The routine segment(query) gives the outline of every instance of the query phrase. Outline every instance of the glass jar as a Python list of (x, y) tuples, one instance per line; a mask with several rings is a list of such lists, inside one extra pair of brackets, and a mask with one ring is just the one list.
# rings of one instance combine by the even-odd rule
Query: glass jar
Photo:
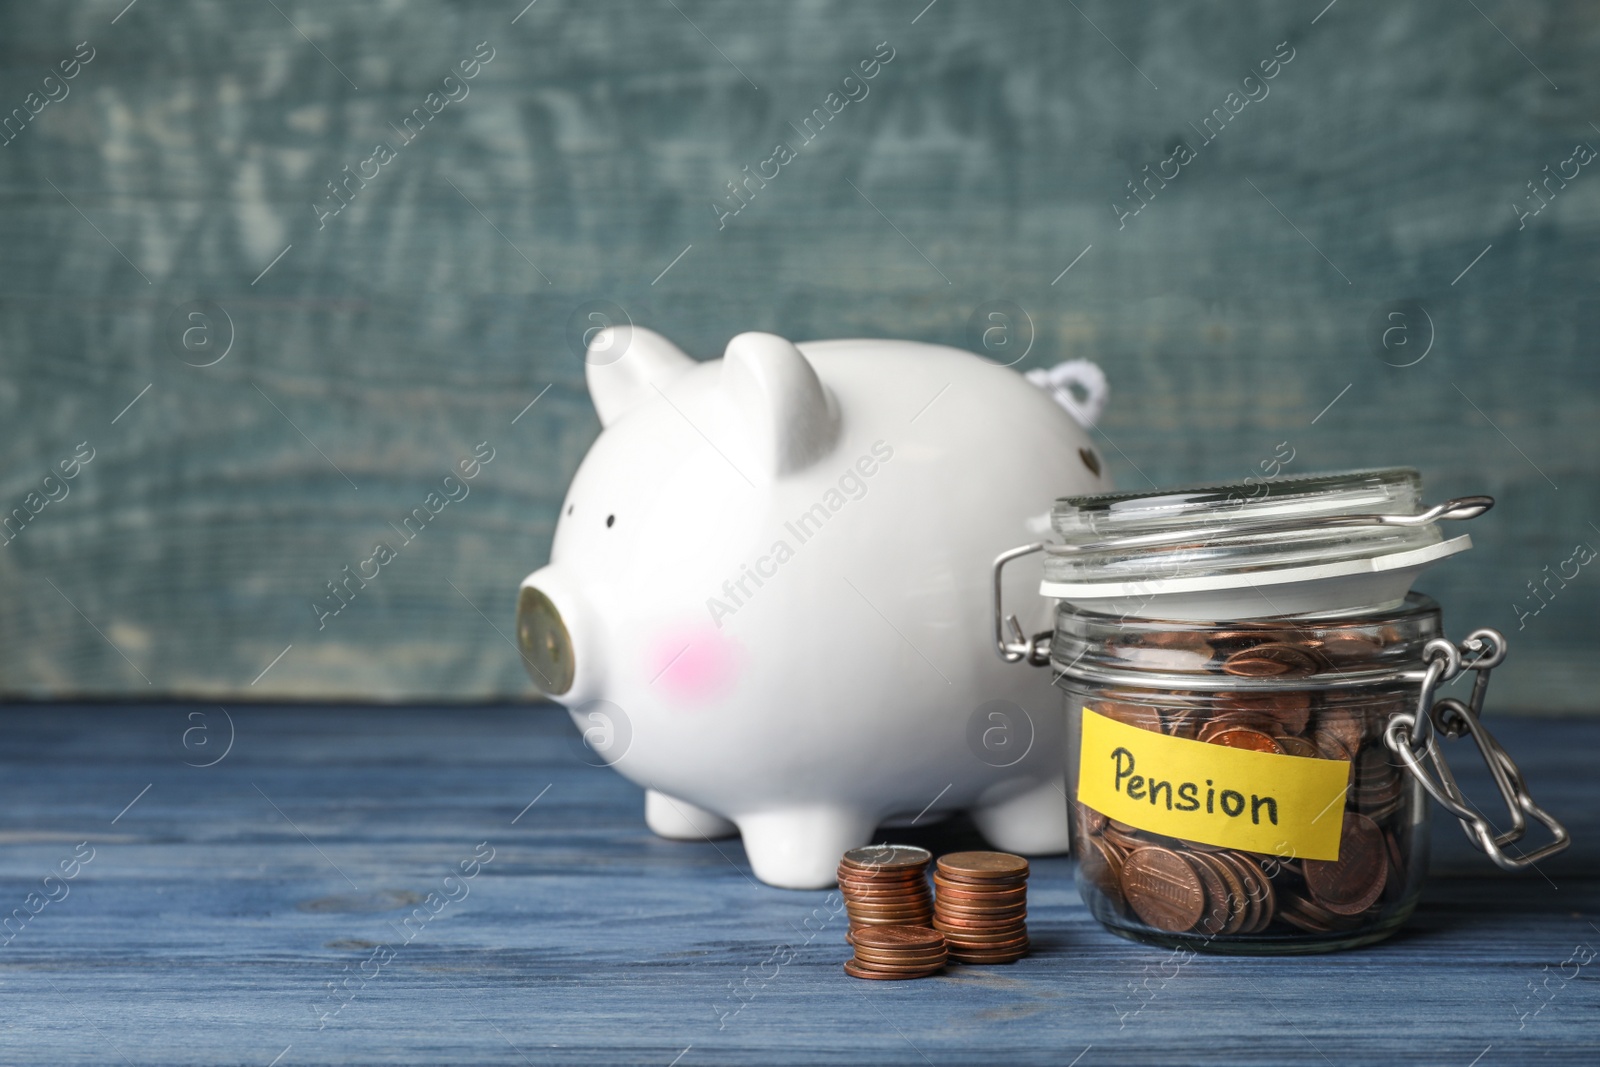
[[(1396, 609), (1327, 618), (1303, 617), (1227, 625), (1121, 618), (1059, 606), (1051, 658), (1076, 667), (1062, 678), (1069, 741), (1068, 790), (1074, 801), (1074, 844), (1080, 893), (1098, 920), (1115, 931), (1142, 940), (1259, 952), (1347, 947), (1384, 938), (1413, 910), (1426, 872), (1429, 828), (1425, 792), (1382, 742), (1389, 717), (1410, 708), (1416, 688), (1384, 668), (1397, 662), (1420, 662), (1424, 645), (1439, 634), (1440, 610), (1431, 600), (1414, 594)], [(1228, 751), (1212, 754), (1128, 741), (1128, 729)], [(1302, 796), (1286, 796), (1282, 776), (1312, 774), (1332, 771)], [(1375, 673), (1385, 680), (1352, 685), (1346, 675)]]
[[(1096, 918), (1111, 931), (1134, 940), (1220, 953), (1273, 954), (1335, 950), (1378, 941), (1400, 927), (1416, 905), (1427, 869), (1430, 795), (1460, 819), (1471, 840), (1503, 868), (1518, 869), (1567, 846), (1566, 830), (1534, 804), (1514, 764), (1478, 720), (1490, 670), (1505, 657), (1505, 639), (1492, 630), (1477, 630), (1458, 647), (1444, 637), (1438, 605), (1409, 588), (1427, 564), (1470, 546), (1468, 538), (1444, 539), (1437, 523), (1474, 517), (1493, 504), (1484, 496), (1423, 508), (1415, 471), (1385, 470), (1057, 501), (1052, 523), (1063, 543), (1023, 546), (996, 560), (996, 642), (1003, 659), (1051, 665), (1066, 704), (1068, 782), (1079, 890)], [(1053, 632), (1026, 638), (999, 604), (999, 575), (1008, 561), (1041, 549), (1046, 553), (1042, 592), (1059, 598)], [(1508, 806), (1507, 829), (1496, 827), (1462, 795), (1444, 762), (1439, 737), (1474, 738)], [(1470, 701), (1434, 698), (1436, 688), (1466, 670), (1478, 672)], [(1553, 840), (1530, 854), (1506, 851), (1524, 835), (1530, 816), (1548, 827)]]

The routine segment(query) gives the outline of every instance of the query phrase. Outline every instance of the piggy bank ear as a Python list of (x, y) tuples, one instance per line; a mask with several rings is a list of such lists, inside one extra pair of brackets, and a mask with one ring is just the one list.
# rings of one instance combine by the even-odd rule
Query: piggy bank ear
[(754, 460), (763, 473), (777, 477), (803, 468), (829, 451), (836, 437), (837, 411), (810, 362), (792, 343), (775, 335), (752, 332), (736, 336), (727, 344), (720, 385), (742, 422)]
[(586, 356), (586, 379), (590, 394), (603, 427), (609, 427), (638, 403), (655, 395), (655, 391), (695, 366), (695, 361), (658, 333), (638, 326), (607, 327), (597, 332), (590, 342)]

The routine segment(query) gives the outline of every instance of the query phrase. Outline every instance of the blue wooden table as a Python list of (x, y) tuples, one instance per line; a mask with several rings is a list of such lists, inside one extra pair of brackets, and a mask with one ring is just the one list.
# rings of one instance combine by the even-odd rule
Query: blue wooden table
[[(1600, 819), (1594, 807), (1599, 722), (1520, 720), (1496, 724), (1543, 803), (1570, 824), (1578, 844), (1534, 873), (1505, 876), (1472, 851), (1452, 824), (1436, 824), (1433, 879), (1409, 928), (1385, 945), (1335, 956), (1269, 960), (1196, 957), (1133, 945), (1100, 931), (1076, 897), (1069, 859), (1038, 860), (1030, 889), (1033, 956), (1009, 967), (962, 968), (920, 982), (864, 983), (842, 975), (844, 923), (823, 892), (788, 892), (754, 883), (738, 842), (676, 843), (655, 839), (642, 824), (640, 791), (613, 772), (584, 765), (568, 720), (544, 707), (439, 709), (10, 706), (2, 714), (0, 913), (13, 915), (0, 935), (0, 1061), (9, 1064), (677, 1064), (886, 1063), (905, 1064), (1422, 1064), (1595, 1063), (1600, 1060)], [(943, 850), (972, 845), (971, 828), (953, 824), (897, 835)]]

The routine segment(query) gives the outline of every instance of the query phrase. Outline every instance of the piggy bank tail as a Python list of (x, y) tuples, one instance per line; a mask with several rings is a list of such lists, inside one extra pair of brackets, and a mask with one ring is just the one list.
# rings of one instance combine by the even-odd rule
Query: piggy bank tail
[(1108, 400), (1109, 388), (1105, 374), (1094, 362), (1084, 359), (1075, 359), (1060, 363), (1048, 369), (1040, 368), (1027, 371), (1025, 377), (1031, 383), (1043, 389), (1078, 422), (1086, 429), (1093, 427)]

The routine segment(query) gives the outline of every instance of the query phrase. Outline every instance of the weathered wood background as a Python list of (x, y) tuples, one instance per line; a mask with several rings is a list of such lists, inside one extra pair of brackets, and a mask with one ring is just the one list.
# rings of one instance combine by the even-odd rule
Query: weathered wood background
[[(971, 346), (969, 319), (986, 300), (1025, 309), (1035, 336), (1019, 370), (1082, 355), (1101, 361), (1114, 387), (1101, 441), (1122, 486), (1251, 475), (1287, 441), (1294, 471), (1406, 463), (1422, 469), (1434, 495), (1489, 491), (1501, 505), (1472, 529), (1478, 548), (1428, 578), (1455, 631), (1495, 624), (1515, 638), (1495, 702), (1517, 710), (1592, 711), (1600, 682), (1593, 565), (1533, 600), (1528, 584), (1570, 569), (1579, 542), (1600, 546), (1600, 372), (1593, 349), (1600, 181), (1573, 151), (1600, 138), (1595, 72), (1600, 14), (1581, 2), (1264, 3), (666, 2), (351, 3), (84, 0), (0, 8), (0, 115), (16, 115), (0, 158), (0, 503), (9, 514), (86, 441), (95, 458), (0, 551), (0, 691), (15, 695), (495, 698), (528, 692), (508, 635), (517, 580), (543, 560), (564, 485), (596, 432), (568, 322), (590, 301), (608, 301), (707, 359), (735, 332), (759, 327), (799, 339), (873, 334)], [(459, 501), (320, 632), (309, 603), (485, 440), (496, 456)], [(737, 216), (717, 220), (725, 183), (754, 168), (883, 41), (894, 58)], [(493, 56), (410, 144), (394, 129), (464, 59)], [(1262, 99), (1244, 106), (1209, 144), (1198, 129), (1261, 62), (1292, 51)], [(1196, 155), (1133, 217), (1127, 184), (1182, 139)], [(335, 217), (327, 185), (384, 141), (396, 153)], [(188, 350), (178, 340), (194, 300), (212, 303)], [(1374, 324), (1403, 300), (1405, 317), (1384, 349)], [(43, 80), (62, 62), (93, 52), (69, 82)]]

